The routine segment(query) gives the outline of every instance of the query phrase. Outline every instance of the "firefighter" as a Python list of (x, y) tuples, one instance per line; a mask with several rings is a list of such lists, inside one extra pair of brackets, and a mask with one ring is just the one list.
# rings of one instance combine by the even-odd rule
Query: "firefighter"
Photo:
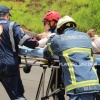
[[(15, 22), (14, 23), (12, 29), (12, 33), (11, 31), (9, 27), (9, 26), (12, 22), (10, 21), (10, 17), (11, 15), (8, 7), (4, 6), (0, 6), (0, 80), (8, 94), (11, 100), (27, 100), (24, 97), (18, 94), (18, 85), (20, 88), (24, 89), (23, 88), (21, 84), (20, 87), (18, 83), (20, 83), (22, 84), (21, 81), (19, 74), (19, 70), (18, 65), (19, 67), (18, 54), (18, 45), (24, 45), (34, 49), (37, 45), (38, 47), (38, 41), (30, 39), (28, 35), (24, 34), (23, 30), (21, 29), (20, 25)], [(25, 92), (23, 90), (21, 91)], [(19, 80), (20, 78), (20, 82)]]
[[(43, 42), (42, 41), (46, 40), (44, 43), (44, 45), (45, 45), (50, 42), (53, 37), (54, 37), (56, 33), (56, 29), (57, 23), (58, 22), (60, 18), (60, 14), (56, 11), (48, 11), (44, 16), (43, 21), (45, 33), (46, 34), (42, 34), (45, 35), (45, 38), (41, 39), (39, 42), (39, 44), (42, 44)], [(60, 88), (61, 85), (63, 85), (61, 78), (61, 68), (59, 68), (58, 73), (58, 81), (57, 88)], [(56, 75), (55, 71), (53, 77), (51, 84), (50, 89), (51, 87), (51, 91), (52, 93), (55, 89), (54, 90), (55, 86), (55, 81)], [(62, 91), (58, 93), (57, 96), (57, 100), (65, 100), (64, 96), (65, 92), (63, 91)], [(52, 59), (58, 59), (58, 57), (57, 56), (53, 56)], [(53, 68), (51, 71), (51, 75), (53, 70)], [(53, 97), (54, 98), (55, 98), (54, 94)], [(57, 63), (56, 65), (58, 65)]]
[(60, 14), (56, 11), (48, 11), (44, 16), (42, 21), (44, 26), (44, 30), (45, 32), (41, 34), (38, 34), (37, 37), (41, 38), (39, 42), (39, 47), (45, 47), (46, 43), (47, 43), (49, 38), (54, 35), (55, 35), (56, 31), (56, 27), (57, 23), (60, 18)]
[(85, 33), (84, 32), (80, 32), (75, 28), (77, 27), (76, 23), (72, 18), (68, 16), (64, 16), (58, 21), (57, 26), (57, 34), (59, 35), (55, 35), (51, 41), (51, 43), (46, 44), (48, 45), (46, 49), (45, 47), (44, 54), (44, 56), (46, 59), (50, 57), (50, 53), (52, 57), (54, 55), (60, 56), (59, 57), (59, 59), (60, 65), (62, 69), (62, 79), (64, 82), (65, 89), (66, 93), (69, 97), (69, 100), (95, 100), (95, 93), (96, 93), (100, 90), (99, 81), (97, 76), (96, 71), (93, 65), (94, 64), (93, 55), (91, 51), (92, 48), (91, 41), (90, 37)]

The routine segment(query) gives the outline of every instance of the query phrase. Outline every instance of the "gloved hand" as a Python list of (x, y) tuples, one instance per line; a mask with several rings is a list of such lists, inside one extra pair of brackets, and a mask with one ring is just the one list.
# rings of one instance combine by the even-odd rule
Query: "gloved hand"
[(43, 54), (44, 54), (43, 58), (44, 56), (44, 59), (48, 60), (48, 66), (50, 67), (53, 61), (51, 54), (48, 49), (47, 46), (44, 50)]
[(43, 52), (43, 58), (47, 60), (50, 59), (50, 52), (49, 52), (47, 47), (46, 47)]

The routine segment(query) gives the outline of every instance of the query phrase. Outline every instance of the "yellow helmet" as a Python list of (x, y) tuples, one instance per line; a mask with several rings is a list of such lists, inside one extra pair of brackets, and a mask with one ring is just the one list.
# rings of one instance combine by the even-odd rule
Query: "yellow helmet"
[(57, 29), (58, 29), (66, 23), (69, 23), (67, 24), (72, 23), (73, 23), (76, 28), (76, 22), (75, 22), (73, 18), (72, 20), (72, 18), (68, 16), (65, 16), (63, 17), (58, 21), (57, 25)]

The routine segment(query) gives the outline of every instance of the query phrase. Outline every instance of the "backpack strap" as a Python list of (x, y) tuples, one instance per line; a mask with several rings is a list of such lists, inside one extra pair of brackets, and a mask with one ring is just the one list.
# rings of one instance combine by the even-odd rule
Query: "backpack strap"
[(13, 52), (16, 52), (15, 46), (15, 42), (13, 32), (13, 26), (15, 22), (10, 22), (9, 29), (10, 40), (12, 45)]

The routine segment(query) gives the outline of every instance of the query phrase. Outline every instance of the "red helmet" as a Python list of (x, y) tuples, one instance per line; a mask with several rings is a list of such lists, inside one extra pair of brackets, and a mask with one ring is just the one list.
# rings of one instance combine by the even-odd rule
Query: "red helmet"
[(43, 21), (46, 20), (52, 21), (53, 20), (58, 21), (60, 18), (60, 14), (58, 12), (54, 11), (49, 11), (49, 12), (45, 14)]

